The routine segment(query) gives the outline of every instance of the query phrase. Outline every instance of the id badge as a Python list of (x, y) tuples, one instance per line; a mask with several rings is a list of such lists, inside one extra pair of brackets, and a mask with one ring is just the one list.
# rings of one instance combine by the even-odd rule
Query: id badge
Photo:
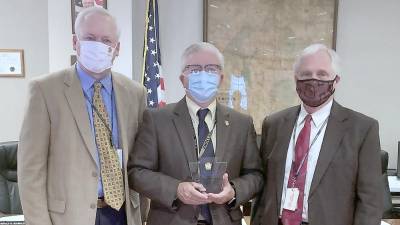
[(123, 166), (123, 153), (122, 149), (117, 149), (117, 153), (119, 161), (120, 167), (122, 170)]
[(297, 188), (287, 188), (283, 208), (291, 211), (295, 211), (297, 207), (297, 205), (299, 194), (299, 189)]

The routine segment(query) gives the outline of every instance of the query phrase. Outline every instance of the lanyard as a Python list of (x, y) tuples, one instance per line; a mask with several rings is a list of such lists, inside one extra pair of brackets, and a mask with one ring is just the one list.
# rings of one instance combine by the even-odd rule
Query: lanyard
[[(329, 116), (325, 119), (325, 121), (324, 122), (313, 139), (310, 146), (308, 147), (307, 151), (300, 164), (299, 167), (298, 167), (294, 177), (293, 178), (293, 185), (294, 187), (294, 183), (299, 175), (300, 171), (304, 164), (305, 160), (308, 156), (310, 150), (313, 145), (318, 138), (321, 133), (323, 129), (327, 124)], [(297, 129), (298, 118), (297, 116), (296, 123), (292, 137), (293, 145), (293, 150), (295, 150), (295, 137)]]
[(115, 147), (113, 139), (113, 135), (112, 131), (114, 124), (113, 125), (114, 113), (114, 109), (113, 105), (114, 101), (114, 96), (111, 92), (111, 100), (112, 98), (111, 105), (111, 119), (110, 123), (112, 127), (110, 129), (110, 127), (106, 122), (106, 121), (100, 113), (96, 106), (95, 106), (85, 92), (84, 90), (83, 92), (84, 96), (86, 99), (90, 104), (92, 108), (98, 116), (106, 128), (109, 133), (110, 142), (112, 147), (112, 148), (116, 148)]
[[(215, 120), (212, 130), (209, 132), (201, 147), (200, 151), (199, 153), (198, 142), (196, 135), (194, 135), (195, 147), (197, 158), (201, 157), (202, 155), (205, 151), (211, 139), (211, 137), (215, 129), (217, 120)], [(194, 134), (196, 134), (195, 131), (193, 124), (193, 121), (192, 123), (192, 127)]]

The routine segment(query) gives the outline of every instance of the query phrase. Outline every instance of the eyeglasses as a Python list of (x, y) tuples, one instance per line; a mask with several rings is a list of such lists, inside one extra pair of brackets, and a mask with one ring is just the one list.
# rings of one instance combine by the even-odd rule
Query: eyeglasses
[(183, 71), (183, 72), (192, 73), (199, 73), (204, 70), (205, 72), (210, 73), (220, 73), (222, 69), (223, 68), (219, 65), (215, 64), (208, 64), (203, 66), (201, 65), (186, 65)]

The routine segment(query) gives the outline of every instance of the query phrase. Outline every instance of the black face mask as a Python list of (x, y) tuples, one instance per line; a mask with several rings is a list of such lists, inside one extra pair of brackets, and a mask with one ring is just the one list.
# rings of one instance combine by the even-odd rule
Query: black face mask
[(334, 82), (336, 81), (336, 77), (332, 80), (326, 81), (315, 79), (297, 80), (296, 83), (296, 90), (300, 98), (303, 102), (305, 104), (308, 106), (313, 107), (317, 107), (321, 105), (326, 102), (329, 98), (335, 91), (333, 87)]

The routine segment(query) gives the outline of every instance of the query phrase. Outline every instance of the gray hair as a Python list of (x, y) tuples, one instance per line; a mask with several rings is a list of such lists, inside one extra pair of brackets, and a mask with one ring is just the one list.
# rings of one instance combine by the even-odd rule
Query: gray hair
[(340, 65), (340, 59), (337, 53), (333, 50), (329, 48), (326, 45), (318, 43), (316, 44), (312, 44), (305, 48), (296, 59), (294, 64), (293, 67), (295, 74), (298, 70), (301, 63), (301, 61), (304, 57), (309, 55), (314, 54), (319, 51), (325, 51), (329, 56), (331, 60), (331, 67), (335, 74), (335, 76), (339, 74), (341, 70)]
[(110, 17), (115, 25), (117, 29), (117, 38), (119, 41), (120, 33), (120, 29), (117, 22), (115, 17), (114, 16), (110, 14), (110, 12), (105, 9), (101, 7), (93, 6), (95, 7), (91, 7), (83, 9), (78, 15), (75, 21), (74, 27), (76, 35), (77, 35), (79, 39), (81, 36), (81, 26), (87, 17), (93, 14), (98, 14)]
[(215, 54), (217, 57), (219, 61), (220, 65), (223, 70), (224, 66), (224, 57), (217, 47), (216, 49), (216, 47), (212, 44), (207, 42), (200, 42), (192, 44), (185, 49), (182, 55), (181, 62), (182, 62), (181, 66), (181, 70), (183, 71), (186, 65), (186, 62), (189, 56), (195, 53), (202, 51), (209, 51)]

